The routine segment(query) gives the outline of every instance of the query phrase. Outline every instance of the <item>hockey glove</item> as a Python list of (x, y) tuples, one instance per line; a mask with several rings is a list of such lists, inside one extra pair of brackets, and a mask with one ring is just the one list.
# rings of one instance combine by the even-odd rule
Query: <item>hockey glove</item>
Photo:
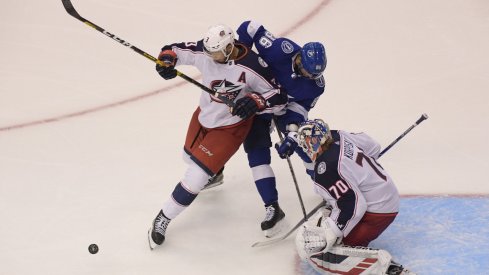
[(297, 132), (289, 132), (285, 139), (281, 142), (275, 144), (275, 148), (277, 151), (280, 158), (284, 159), (292, 155), (297, 147), (298, 146), (297, 137)]
[(334, 245), (342, 241), (340, 237), (339, 239), (331, 228), (326, 222), (322, 222), (320, 227), (303, 225), (302, 237), (304, 242), (303, 247), (304, 251), (309, 255), (319, 252), (325, 253), (329, 251), (333, 245)]
[(162, 77), (166, 80), (168, 80), (176, 77), (177, 76), (177, 72), (175, 68), (174, 69), (177, 59), (176, 53), (171, 50), (163, 50), (159, 55), (158, 60), (163, 61), (161, 62), (165, 65), (161, 67), (161, 65), (157, 63), (156, 66), (156, 70), (159, 74)]
[(256, 93), (249, 93), (245, 96), (237, 100), (235, 105), (232, 109), (232, 115), (236, 115), (243, 119), (246, 119), (254, 115), (258, 112), (264, 110), (266, 107), (266, 102), (264, 98), (260, 94)]

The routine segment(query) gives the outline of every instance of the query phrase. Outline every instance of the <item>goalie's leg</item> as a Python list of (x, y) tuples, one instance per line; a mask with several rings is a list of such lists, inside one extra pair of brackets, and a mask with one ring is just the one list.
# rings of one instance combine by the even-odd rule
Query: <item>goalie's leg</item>
[(326, 253), (320, 252), (307, 256), (306, 260), (312, 268), (321, 274), (371, 274), (394, 275), (417, 275), (402, 266), (392, 261), (392, 256), (386, 250), (378, 249), (374, 249), (366, 247), (353, 247), (341, 245), (335, 245)]

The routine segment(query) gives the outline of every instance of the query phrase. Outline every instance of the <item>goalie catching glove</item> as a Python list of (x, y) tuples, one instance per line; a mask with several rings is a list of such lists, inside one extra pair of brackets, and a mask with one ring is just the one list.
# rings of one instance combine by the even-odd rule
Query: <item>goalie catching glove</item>
[(237, 100), (234, 107), (232, 109), (232, 115), (236, 115), (243, 119), (246, 119), (265, 109), (266, 107), (266, 102), (264, 98), (260, 94), (252, 92), (247, 94), (243, 97)]
[(158, 59), (163, 65), (163, 66), (158, 63), (156, 65), (156, 70), (160, 76), (167, 80), (174, 78), (177, 76), (177, 70), (175, 69), (175, 65), (177, 61), (177, 57), (176, 53), (171, 50), (164, 50), (159, 54)]
[(303, 225), (302, 225), (297, 234), (296, 239), (296, 244), (298, 252), (302, 259), (306, 259), (313, 254), (320, 252), (325, 253), (331, 249), (335, 244), (341, 242), (341, 238), (336, 231), (342, 232), (337, 228), (332, 228), (332, 224), (327, 221), (329, 218), (329, 209), (321, 208), (314, 217)]

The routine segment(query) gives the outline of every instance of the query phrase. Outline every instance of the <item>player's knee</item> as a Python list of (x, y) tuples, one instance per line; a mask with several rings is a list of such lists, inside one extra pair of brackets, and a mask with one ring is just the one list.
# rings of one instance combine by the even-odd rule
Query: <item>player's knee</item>
[(266, 164), (262, 165), (260, 165), (252, 167), (252, 172), (255, 183), (256, 182), (260, 180), (269, 178), (273, 178), (273, 182), (275, 185), (275, 178), (274, 173), (270, 165)]
[(208, 181), (210, 177), (210, 175), (206, 172), (194, 162), (191, 162), (188, 167), (182, 180), (182, 184), (184, 188), (188, 189), (191, 193), (199, 193)]
[(270, 148), (266, 147), (264, 148), (256, 148), (247, 152), (248, 161), (250, 167), (253, 167), (266, 164), (270, 164), (271, 162), (271, 157)]

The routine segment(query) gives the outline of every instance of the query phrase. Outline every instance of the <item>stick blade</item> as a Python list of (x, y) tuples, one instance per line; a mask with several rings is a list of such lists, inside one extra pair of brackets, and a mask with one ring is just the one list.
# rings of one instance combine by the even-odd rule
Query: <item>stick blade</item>
[(285, 236), (265, 241), (253, 243), (251, 247), (261, 247), (273, 244), (281, 241), (285, 239), (286, 236)]
[(65, 9), (68, 13), (69, 14), (76, 18), (81, 19), (83, 19), (82, 18), (75, 9), (73, 5), (70, 0), (61, 0), (63, 5)]

